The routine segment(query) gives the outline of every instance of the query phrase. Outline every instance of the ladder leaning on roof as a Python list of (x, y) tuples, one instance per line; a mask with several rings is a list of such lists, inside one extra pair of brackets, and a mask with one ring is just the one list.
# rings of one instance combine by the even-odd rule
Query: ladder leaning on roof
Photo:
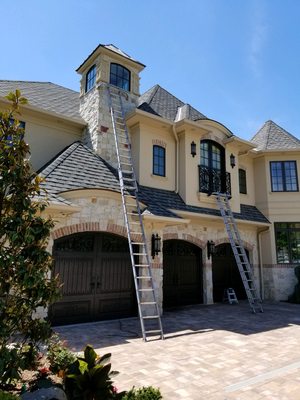
[(116, 88), (111, 88), (107, 86), (109, 105), (115, 142), (118, 165), (118, 171), (122, 200), (125, 223), (127, 231), (131, 262), (137, 301), (139, 317), (142, 331), (143, 338), (146, 342), (149, 337), (158, 336), (164, 340), (163, 330), (158, 305), (156, 299), (149, 255), (139, 202), (137, 196), (138, 188), (132, 161), (131, 146), (125, 119), (124, 110), (121, 94)]
[(255, 284), (253, 272), (244, 248), (229, 202), (229, 196), (225, 193), (220, 193), (216, 192), (211, 194), (215, 196), (217, 201), (226, 229), (234, 255), (242, 280), (247, 296), (251, 308), (254, 313), (258, 312), (263, 312), (262, 302), (259, 294)]

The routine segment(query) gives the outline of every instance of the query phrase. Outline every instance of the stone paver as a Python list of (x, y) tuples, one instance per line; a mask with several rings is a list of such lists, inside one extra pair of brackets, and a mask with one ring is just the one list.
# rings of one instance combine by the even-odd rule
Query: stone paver
[(263, 399), (300, 400), (300, 306), (286, 303), (264, 304), (264, 314), (251, 314), (247, 303), (236, 305), (219, 304), (210, 306), (192, 306), (164, 313), (163, 322), (166, 339), (144, 343), (140, 337), (139, 323), (136, 318), (60, 327), (54, 328), (74, 351), (81, 351), (86, 343), (92, 344), (100, 354), (112, 352), (112, 368), (121, 373), (115, 379), (116, 386), (121, 390), (128, 389), (132, 386), (152, 385), (160, 388), (165, 400), (189, 399), (194, 400), (202, 399), (211, 400), (258, 400)]

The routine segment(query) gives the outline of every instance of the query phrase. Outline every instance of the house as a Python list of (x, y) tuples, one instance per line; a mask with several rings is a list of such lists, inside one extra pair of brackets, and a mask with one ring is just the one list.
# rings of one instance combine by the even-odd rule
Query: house
[[(47, 212), (56, 221), (48, 247), (55, 260), (55, 272), (59, 273), (62, 284), (62, 298), (49, 310), (53, 323), (69, 323), (128, 316), (136, 314), (136, 305), (118, 176), (116, 152), (109, 109), (107, 87), (121, 95), (126, 112), (126, 123), (130, 135), (133, 161), (139, 187), (139, 197), (145, 230), (149, 246), (153, 234), (161, 238), (162, 250), (152, 258), (152, 268), (156, 294), (160, 309), (198, 303), (209, 304), (222, 301), (225, 288), (233, 287), (239, 299), (245, 299), (246, 295), (217, 203), (210, 191), (223, 191), (231, 194), (230, 204), (261, 295), (264, 299), (287, 300), (295, 285), (294, 268), (300, 261), (300, 201), (298, 180), (300, 161), (300, 141), (275, 123), (268, 120), (250, 141), (239, 138), (220, 122), (210, 119), (188, 104), (184, 103), (157, 84), (142, 95), (139, 90), (139, 75), (145, 66), (113, 45), (99, 45), (76, 70), (81, 75), (80, 94), (49, 82), (0, 81), (0, 107), (7, 107), (5, 94), (18, 88), (30, 103), (22, 107), (22, 120), (25, 124), (25, 136), (31, 148), (31, 159), (33, 167), (45, 180), (43, 184), (48, 194), (49, 205)], [(214, 242), (214, 251), (212, 255), (208, 243)]]

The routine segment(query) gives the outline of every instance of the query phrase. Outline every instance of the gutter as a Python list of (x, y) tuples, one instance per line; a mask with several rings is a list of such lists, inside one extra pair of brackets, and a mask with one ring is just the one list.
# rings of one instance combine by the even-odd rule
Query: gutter
[(260, 287), (261, 297), (263, 301), (264, 299), (264, 284), (263, 267), (262, 260), (261, 241), (261, 235), (266, 232), (269, 231), (270, 227), (265, 228), (265, 229), (258, 231), (257, 235), (258, 247), (259, 268), (259, 275)]
[(179, 187), (179, 146), (178, 142), (179, 142), (177, 133), (175, 127), (174, 123), (172, 126), (172, 130), (175, 138), (176, 144), (176, 159), (175, 164), (176, 162), (175, 171), (175, 193), (178, 193)]

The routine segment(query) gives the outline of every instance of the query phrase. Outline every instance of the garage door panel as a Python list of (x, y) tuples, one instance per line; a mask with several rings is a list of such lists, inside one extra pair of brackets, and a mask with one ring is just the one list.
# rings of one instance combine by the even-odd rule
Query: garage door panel
[(62, 299), (53, 306), (51, 310), (52, 322), (57, 323), (69, 323), (92, 320), (106, 319), (132, 315), (136, 313), (136, 305), (131, 264), (127, 240), (119, 236), (103, 233), (88, 233), (84, 234), (77, 234), (57, 240), (54, 246), (55, 268), (55, 274), (59, 274), (59, 278), (62, 285)]
[(100, 275), (99, 279), (101, 283), (100, 284), (100, 288), (98, 289), (98, 293), (117, 292), (132, 292), (133, 282), (132, 271), (129, 257), (123, 256), (116, 257), (102, 256), (101, 259), (101, 266), (98, 273)]
[(81, 295), (92, 294), (91, 282), (91, 278), (93, 267), (93, 259), (81, 259), (70, 257), (65, 258), (61, 256), (55, 264), (55, 274), (58, 274), (60, 282), (62, 285), (61, 291), (63, 296)]
[(51, 308), (51, 314), (53, 323), (58, 324), (64, 324), (89, 321), (92, 308), (92, 301), (89, 299), (78, 301), (74, 299), (69, 301), (62, 301), (54, 304)]

